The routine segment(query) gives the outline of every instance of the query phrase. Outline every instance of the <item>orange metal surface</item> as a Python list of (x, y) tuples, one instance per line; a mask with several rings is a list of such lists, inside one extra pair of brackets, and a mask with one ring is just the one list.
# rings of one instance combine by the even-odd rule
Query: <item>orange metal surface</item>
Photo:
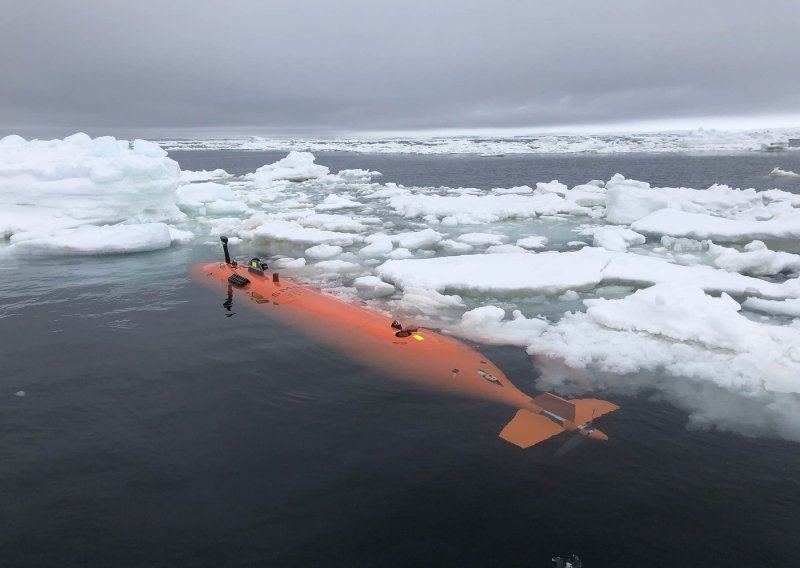
[[(600, 431), (580, 431), (579, 425), (619, 407), (611, 403), (594, 399), (564, 400), (548, 392), (533, 399), (515, 387), (500, 369), (480, 353), (460, 341), (422, 327), (404, 337), (399, 337), (390, 317), (343, 301), (280, 277), (275, 281), (273, 273), (265, 272), (264, 276), (249, 271), (247, 266), (217, 262), (197, 265), (191, 268), (192, 277), (216, 289), (243, 299), (275, 319), (347, 355), (366, 366), (425, 387), (499, 402), (521, 410), (502, 432), (501, 437), (521, 447), (527, 447), (566, 430), (577, 431), (592, 438), (607, 439)], [(235, 273), (251, 281), (242, 287), (228, 283), (228, 278)]]

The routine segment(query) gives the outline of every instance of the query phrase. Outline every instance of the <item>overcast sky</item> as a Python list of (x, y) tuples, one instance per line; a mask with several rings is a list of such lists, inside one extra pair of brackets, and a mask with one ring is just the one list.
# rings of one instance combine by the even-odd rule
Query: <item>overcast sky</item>
[(795, 121), (785, 126), (800, 126), (800, 0), (741, 1), (557, 0), (425, 0), (283, 0), (176, 0), (140, 1), (89, 0), (0, 0), (0, 136), (14, 132), (27, 136), (61, 136), (80, 130), (93, 134), (168, 136), (215, 135), (337, 135), (361, 131), (529, 129), (533, 132), (554, 127), (689, 119), (688, 124), (720, 126), (769, 122)]

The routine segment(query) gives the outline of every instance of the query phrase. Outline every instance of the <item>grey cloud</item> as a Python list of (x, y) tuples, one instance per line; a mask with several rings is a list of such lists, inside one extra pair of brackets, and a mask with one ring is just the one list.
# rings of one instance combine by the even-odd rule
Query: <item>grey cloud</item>
[(739, 1), (709, 1), (696, 5), (659, 1), (565, 1), (421, 2), (314, 1), (298, 2), (247, 1), (217, 2), (173, 1), (113, 2), (96, 0), (40, 2), (5, 0), (0, 28), (0, 134), (61, 135), (79, 130), (124, 135), (146, 132), (178, 135), (204, 129), (220, 132), (335, 134), (342, 131), (444, 128), (530, 127), (702, 116), (800, 113), (799, 42), (795, 27), (800, 18), (800, 2), (779, 0), (762, 4)]

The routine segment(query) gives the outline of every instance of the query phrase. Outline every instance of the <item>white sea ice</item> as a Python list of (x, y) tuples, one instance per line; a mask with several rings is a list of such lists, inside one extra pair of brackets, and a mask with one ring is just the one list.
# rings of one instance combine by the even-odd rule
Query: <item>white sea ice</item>
[(244, 229), (239, 231), (239, 236), (246, 239), (253, 239), (265, 241), (280, 241), (312, 245), (321, 244), (348, 246), (354, 243), (359, 238), (351, 234), (304, 227), (297, 222), (267, 219), (251, 230)]
[(339, 255), (343, 252), (342, 247), (334, 245), (321, 244), (306, 249), (305, 253), (308, 258), (319, 260), (329, 259)]
[(417, 311), (423, 314), (438, 314), (445, 310), (452, 309), (463, 309), (465, 305), (461, 297), (457, 295), (446, 295), (424, 288), (409, 287), (404, 289), (402, 297), (398, 302), (405, 311)]
[(308, 213), (304, 211), (300, 211), (284, 217), (287, 220), (294, 220), (306, 227), (313, 227), (330, 231), (336, 231), (358, 233), (368, 230), (368, 227), (360, 219), (345, 215), (314, 213)]
[(502, 244), (507, 240), (507, 236), (490, 233), (466, 233), (456, 237), (457, 241), (473, 246), (483, 246), (498, 245)]
[(516, 245), (525, 249), (539, 249), (544, 248), (548, 244), (549, 240), (546, 236), (529, 236), (517, 240)]
[(800, 255), (779, 251), (770, 251), (762, 241), (757, 240), (745, 245), (743, 253), (733, 248), (725, 247), (709, 243), (708, 248), (708, 253), (713, 259), (714, 264), (718, 267), (728, 271), (757, 276), (770, 276), (788, 272), (796, 274), (800, 271)]
[(369, 298), (373, 298), (391, 296), (395, 291), (395, 287), (387, 283), (375, 276), (369, 275), (371, 276), (363, 276), (355, 279), (353, 283), (354, 287), (361, 293)]
[(450, 254), (465, 254), (474, 251), (474, 246), (451, 239), (442, 239), (437, 245), (438, 249)]
[(593, 237), (593, 243), (595, 247), (601, 247), (613, 251), (626, 251), (631, 245), (640, 245), (646, 243), (646, 238), (642, 235), (630, 229), (617, 226), (605, 226), (581, 231), (581, 234), (591, 234)]
[(315, 209), (319, 211), (331, 211), (336, 210), (358, 208), (362, 207), (361, 203), (350, 198), (333, 194), (329, 194), (322, 202), (315, 206)]
[(216, 169), (211, 171), (203, 170), (196, 171), (188, 170), (182, 170), (180, 174), (180, 180), (185, 183), (200, 182), (208, 181), (216, 179), (221, 179), (233, 176), (223, 169)]
[(463, 195), (453, 196), (406, 194), (395, 195), (389, 198), (389, 206), (402, 215), (409, 218), (433, 216), (441, 221), (445, 225), (474, 224), (489, 223), (511, 218), (525, 218), (562, 213), (581, 215), (589, 215), (591, 210), (553, 192), (530, 195), (509, 194), (505, 195)]
[(268, 187), (277, 181), (300, 182), (319, 178), (328, 174), (330, 170), (324, 166), (315, 164), (315, 156), (308, 152), (291, 151), (286, 157), (274, 163), (265, 165), (259, 168), (253, 173), (246, 176), (258, 187)]
[[(173, 240), (170, 228), (164, 223), (147, 223), (98, 226), (88, 225), (55, 231), (45, 237), (30, 233), (21, 233), (11, 237), (11, 250), (18, 254), (41, 255), (94, 255), (132, 253), (157, 250), (169, 247)], [(177, 239), (181, 239), (181, 234), (176, 234)]]
[(316, 271), (328, 274), (334, 274), (336, 275), (362, 272), (363, 269), (361, 265), (343, 260), (325, 260), (315, 264), (311, 267)]
[(769, 300), (758, 298), (748, 298), (742, 303), (742, 307), (751, 310), (777, 315), (793, 317), (800, 317), (800, 299), (773, 300)]
[[(187, 244), (193, 241), (196, 237), (194, 232), (187, 230), (183, 230), (170, 226), (168, 226), (172, 244)], [(230, 244), (236, 244), (234, 241)]]
[(757, 192), (752, 189), (740, 190), (721, 185), (715, 185), (703, 190), (688, 188), (651, 188), (649, 183), (624, 178), (621, 174), (616, 174), (606, 185), (607, 196), (605, 216), (608, 222), (616, 224), (630, 224), (662, 209), (673, 209), (681, 211), (732, 218), (744, 211), (756, 212), (765, 207), (765, 192)]
[(489, 254), (512, 254), (527, 253), (528, 250), (518, 246), (509, 244), (505, 244), (501, 245), (494, 245), (487, 248), (485, 252)]
[(491, 189), (492, 193), (503, 195), (501, 194), (529, 194), (533, 193), (533, 189), (528, 186), (517, 186), (509, 188), (495, 188)]
[(432, 229), (426, 229), (419, 231), (412, 231), (395, 234), (390, 236), (391, 241), (397, 244), (399, 247), (411, 250), (423, 248), (429, 248), (442, 240), (442, 235), (438, 232)]
[(30, 231), (45, 232), (91, 224), (113, 224), (137, 217), (151, 221), (181, 220), (183, 216), (175, 206), (173, 194), (180, 180), (179, 164), (167, 157), (165, 152), (155, 144), (141, 140), (134, 141), (132, 148), (128, 141), (107, 137), (92, 138), (79, 132), (62, 140), (27, 140), (13, 135), (0, 139), (0, 237), (8, 237), (16, 233)]
[(698, 239), (707, 239), (726, 242), (740, 242), (758, 239), (800, 239), (800, 214), (788, 215), (782, 218), (775, 218), (767, 220), (740, 220), (723, 218), (703, 213), (694, 213), (672, 209), (660, 209), (632, 223), (631, 228), (635, 231), (649, 235), (665, 235)]
[(533, 340), (541, 335), (549, 326), (548, 322), (542, 319), (534, 318), (529, 319), (524, 317), (520, 311), (514, 310), (512, 320), (505, 320), (505, 310), (495, 306), (487, 305), (465, 312), (457, 324), (448, 326), (448, 330), (460, 336), (474, 340), (494, 344), (502, 344), (522, 347), (526, 348)]
[(381, 172), (362, 169), (347, 169), (343, 170), (340, 170), (336, 175), (344, 181), (348, 183), (366, 183), (372, 180), (372, 178), (379, 177), (383, 175)]
[(393, 249), (394, 245), (391, 238), (385, 234), (377, 233), (366, 237), (365, 236), (364, 241), (369, 244), (358, 251), (359, 256), (366, 258), (375, 258), (388, 255)]
[(796, 173), (792, 171), (783, 170), (778, 167), (776, 167), (768, 174), (772, 177), (800, 177), (800, 174)]
[(644, 286), (660, 283), (677, 284), (692, 284), (706, 291), (756, 295), (768, 298), (784, 298), (800, 295), (800, 282), (793, 280), (780, 284), (704, 266), (684, 266), (671, 263), (659, 258), (629, 253), (617, 253), (593, 247), (585, 247), (577, 251), (510, 254), (501, 255), (485, 254), (440, 257), (425, 259), (390, 260), (376, 268), (376, 273), (385, 280), (403, 288), (410, 286), (428, 288), (442, 292), (448, 290), (478, 294), (511, 295), (563, 294), (566, 290), (579, 290), (591, 288), (601, 284), (634, 284)]
[(203, 182), (201, 183), (193, 183), (181, 186), (175, 191), (176, 203), (185, 213), (203, 215), (220, 216), (243, 215), (251, 210), (245, 203), (238, 200), (229, 186), (211, 182)]
[(572, 253), (547, 252), (534, 254), (525, 253), (501, 255), (485, 254), (440, 257), (427, 259), (389, 260), (375, 269), (376, 273), (385, 280), (403, 287), (418, 287), (432, 289), (441, 292), (448, 290), (489, 294), (546, 294), (561, 293), (568, 289), (580, 289), (597, 285), (603, 279), (602, 270), (611, 258), (607, 251), (598, 252), (598, 249), (585, 250)]
[(297, 269), (302, 268), (306, 266), (306, 259), (304, 258), (281, 257), (272, 262), (272, 269)]

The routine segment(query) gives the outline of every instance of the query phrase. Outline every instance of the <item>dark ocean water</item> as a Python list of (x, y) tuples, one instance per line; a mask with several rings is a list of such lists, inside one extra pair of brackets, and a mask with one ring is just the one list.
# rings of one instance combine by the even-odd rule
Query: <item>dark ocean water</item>
[[(283, 566), (548, 566), (551, 555), (578, 552), (587, 568), (633, 566), (796, 566), (800, 558), (800, 445), (784, 441), (752, 439), (724, 432), (687, 430), (684, 412), (645, 397), (612, 399), (623, 407), (598, 424), (610, 437), (608, 444), (585, 444), (561, 458), (556, 453), (560, 438), (523, 451), (496, 438), (515, 411), (497, 404), (431, 393), (367, 370), (242, 306), (234, 305), (235, 317), (225, 317), (224, 298), (190, 281), (185, 271), (192, 263), (219, 257), (218, 248), (200, 245), (138, 255), (22, 261), (7, 259), (0, 269), (0, 521), (1, 567)], [(558, 179), (570, 185), (619, 173), (659, 185), (707, 186), (714, 183), (800, 191), (799, 180), (767, 178), (773, 166), (800, 171), (800, 152), (783, 155), (701, 156), (661, 155), (479, 158), (475, 157), (319, 154), (317, 161), (334, 169), (358, 167), (383, 171), (385, 180), (410, 185), (501, 187)], [(173, 152), (184, 169), (222, 168), (241, 174), (282, 156), (272, 152)], [(532, 392), (536, 369), (521, 349), (480, 347), (523, 390)]]

